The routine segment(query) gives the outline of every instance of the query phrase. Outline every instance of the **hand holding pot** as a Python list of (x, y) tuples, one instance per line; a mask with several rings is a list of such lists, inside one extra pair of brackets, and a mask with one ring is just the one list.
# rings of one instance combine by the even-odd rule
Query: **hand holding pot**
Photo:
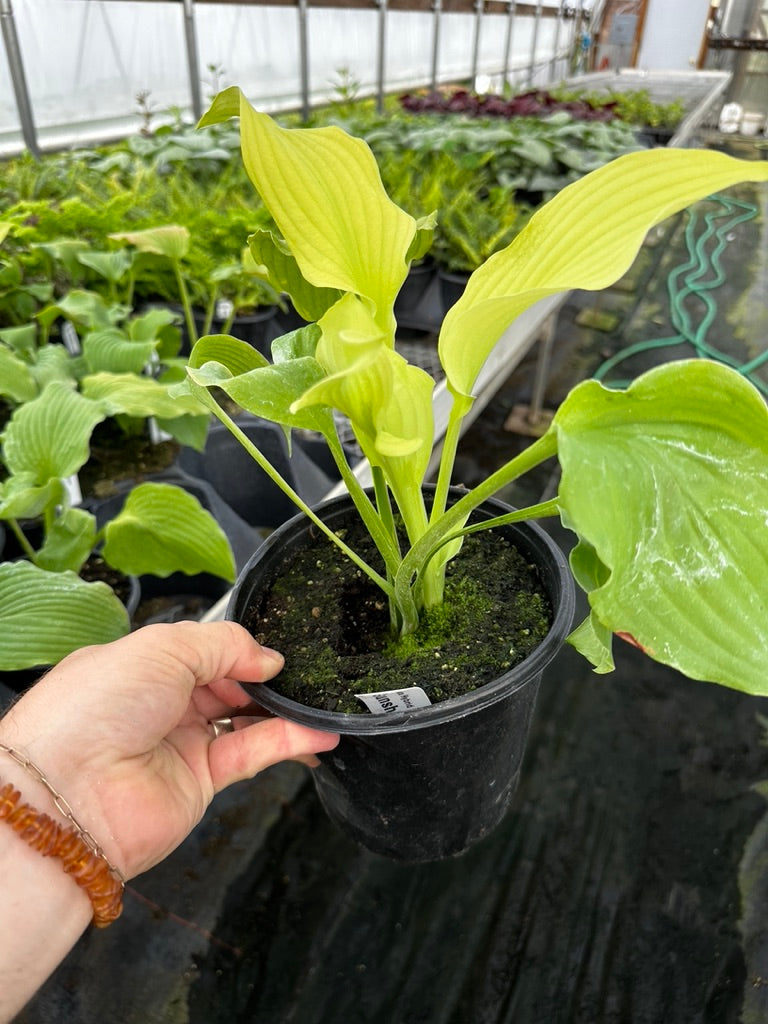
[[(0, 904), (0, 946), (5, 952), (0, 971), (0, 1022), (21, 1006), (65, 954), (86, 927), (94, 911), (82, 883), (67, 877), (60, 852), (42, 857), (40, 848), (31, 848), (11, 815), (13, 800), (30, 807), (32, 818), (45, 814), (59, 826), (70, 826), (52, 791), (65, 798), (79, 829), (89, 832), (114, 870), (128, 879), (152, 867), (179, 845), (201, 818), (216, 792), (281, 760), (302, 758), (335, 747), (338, 736), (274, 718), (252, 718), (254, 706), (236, 680), (259, 682), (272, 678), (282, 667), (282, 656), (258, 644), (245, 629), (231, 622), (182, 622), (171, 625), (152, 625), (104, 646), (83, 648), (63, 660), (19, 700), (0, 722), (0, 787), (10, 784), (0, 806), (0, 864), (3, 868), (6, 896)], [(223, 733), (212, 722), (222, 718), (232, 723)]]
[[(252, 718), (253, 704), (236, 680), (260, 683), (275, 676), (284, 663), (281, 655), (257, 644), (246, 630), (232, 623), (179, 623), (149, 626), (107, 645), (83, 648), (64, 659), (20, 700), (0, 723), (0, 742), (19, 750), (44, 770), (71, 804), (81, 824), (92, 831), (116, 866), (128, 879), (148, 869), (168, 855), (198, 823), (215, 793), (280, 761), (304, 757), (334, 747), (338, 737), (274, 718)], [(246, 713), (232, 719), (233, 731), (220, 732), (210, 722), (238, 711)], [(0, 777), (9, 779), (9, 766), (3, 756)]]

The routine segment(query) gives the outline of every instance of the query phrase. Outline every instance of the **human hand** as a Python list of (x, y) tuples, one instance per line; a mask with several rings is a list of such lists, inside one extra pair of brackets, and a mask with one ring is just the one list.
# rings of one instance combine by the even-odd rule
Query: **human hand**
[[(300, 759), (335, 746), (339, 736), (306, 728), (277, 718), (261, 719), (247, 715), (253, 703), (236, 681), (259, 682), (273, 678), (283, 665), (282, 656), (259, 646), (246, 630), (232, 622), (149, 625), (111, 644), (81, 649), (63, 660), (39, 682), (0, 720), (0, 741), (21, 751), (41, 768), (54, 787), (67, 798), (80, 825), (92, 832), (112, 863), (129, 879), (158, 863), (184, 839), (201, 818), (214, 794), (233, 782), (251, 777), (270, 765), (286, 759)], [(214, 737), (211, 719), (233, 715), (234, 731)]]

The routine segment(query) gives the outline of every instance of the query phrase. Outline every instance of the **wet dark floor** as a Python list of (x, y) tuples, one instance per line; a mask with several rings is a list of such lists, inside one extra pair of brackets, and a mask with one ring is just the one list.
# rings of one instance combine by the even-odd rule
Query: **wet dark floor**
[[(123, 919), (105, 932), (88, 934), (19, 1019), (25, 1023), (204, 1024), (736, 1024), (768, 1021), (768, 814), (762, 790), (768, 785), (768, 701), (688, 680), (621, 645), (614, 674), (599, 677), (568, 647), (545, 672), (521, 781), (512, 811), (493, 835), (457, 860), (415, 867), (394, 864), (356, 847), (327, 821), (303, 767), (285, 764), (222, 795), (192, 837), (162, 865), (131, 883)], [(677, 218), (644, 254), (632, 280), (597, 297), (575, 293), (561, 314), (545, 404), (553, 408), (571, 386), (628, 346), (641, 346), (611, 371), (625, 379), (663, 359), (692, 354), (685, 344), (663, 350), (644, 343), (676, 334), (670, 319), (670, 276), (686, 257), (686, 218)], [(737, 194), (757, 207), (754, 217), (729, 229), (715, 311), (705, 340), (741, 366), (755, 361), (767, 343), (766, 190), (744, 189)], [(512, 407), (530, 402), (534, 354), (508, 380), (465, 438), (457, 476), (469, 485), (531, 440), (503, 428)], [(507, 499), (521, 505), (557, 488), (552, 467), (544, 467), (532, 480), (509, 489)], [(551, 530), (566, 548), (569, 536), (555, 525)], [(755, 379), (768, 382), (768, 371), (758, 366)]]

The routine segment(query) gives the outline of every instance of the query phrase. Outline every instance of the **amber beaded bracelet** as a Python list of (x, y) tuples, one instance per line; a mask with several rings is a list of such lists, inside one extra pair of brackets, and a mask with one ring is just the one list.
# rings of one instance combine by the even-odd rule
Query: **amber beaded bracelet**
[[(93, 923), (95, 927), (105, 927), (118, 918), (122, 911), (124, 881), (86, 831), (77, 824), (67, 803), (56, 793), (57, 807), (60, 800), (68, 810), (64, 813), (74, 824), (66, 828), (47, 815), (26, 804), (20, 804), (21, 793), (9, 783), (0, 788), (0, 821), (6, 821), (29, 846), (44, 856), (59, 858), (65, 871), (85, 891), (93, 907)], [(37, 767), (13, 749), (0, 744), (0, 748), (43, 782), (50, 791), (55, 792)]]

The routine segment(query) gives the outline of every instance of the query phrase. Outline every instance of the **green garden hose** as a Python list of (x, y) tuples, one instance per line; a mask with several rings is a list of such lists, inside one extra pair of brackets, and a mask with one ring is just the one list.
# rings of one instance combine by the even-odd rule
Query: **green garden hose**
[[(768, 349), (747, 362), (741, 362), (707, 343), (707, 335), (717, 314), (717, 304), (712, 293), (727, 280), (720, 258), (730, 239), (731, 232), (739, 225), (755, 217), (759, 210), (754, 204), (716, 194), (709, 199), (716, 206), (703, 215), (704, 229), (697, 235), (702, 218), (696, 207), (689, 211), (685, 232), (685, 240), (688, 253), (688, 260), (670, 272), (667, 281), (671, 320), (676, 332), (673, 336), (637, 342), (624, 348), (603, 362), (594, 374), (595, 379), (604, 381), (613, 368), (633, 356), (644, 352), (687, 344), (692, 347), (696, 356), (716, 360), (732, 367), (749, 379), (764, 395), (768, 396), (768, 385), (753, 375), (768, 359)], [(692, 296), (704, 305), (704, 314), (695, 326), (685, 304)], [(609, 380), (610, 387), (620, 388), (628, 386), (629, 380)], [(709, 251), (713, 238), (715, 245)]]

